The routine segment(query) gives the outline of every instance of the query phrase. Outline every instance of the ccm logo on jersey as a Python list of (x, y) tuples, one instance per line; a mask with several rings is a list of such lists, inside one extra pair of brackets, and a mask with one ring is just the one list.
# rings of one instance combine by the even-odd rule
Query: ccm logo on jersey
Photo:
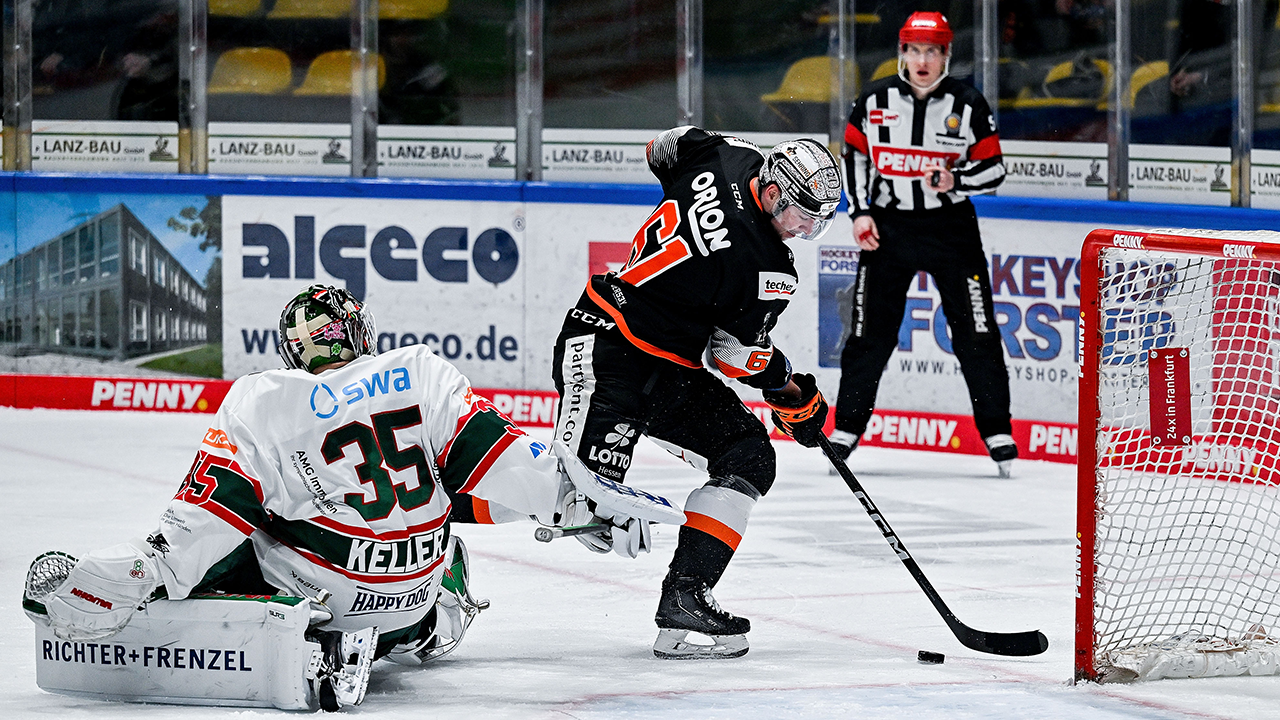
[(923, 168), (943, 164), (950, 167), (960, 154), (951, 152), (938, 152), (916, 149), (901, 150), (894, 148), (873, 147), (872, 152), (876, 167), (880, 174), (889, 177), (922, 177), (927, 173)]
[(898, 112), (880, 109), (872, 109), (868, 114), (868, 120), (870, 124), (875, 125), (898, 126), (901, 121), (901, 116)]
[(796, 291), (798, 287), (798, 278), (781, 273), (767, 272), (760, 272), (759, 277), (759, 299), (763, 300), (782, 299), (789, 299)]

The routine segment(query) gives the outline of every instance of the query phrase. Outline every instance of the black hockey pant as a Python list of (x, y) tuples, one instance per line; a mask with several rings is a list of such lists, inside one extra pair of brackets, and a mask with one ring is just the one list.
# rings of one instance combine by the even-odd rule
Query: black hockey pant
[(776, 458), (764, 426), (729, 387), (705, 369), (685, 367), (638, 350), (618, 330), (599, 327), (607, 320), (575, 308), (567, 318), (554, 350), (553, 377), (560, 398), (556, 434), (593, 472), (622, 482), (628, 472), (639, 435), (646, 435), (673, 454), (710, 475), (708, 483), (692, 492), (685, 504), (687, 522), (680, 530), (679, 543), (670, 566), (672, 574), (699, 577), (713, 587), (727, 566), (741, 538), (754, 502), (768, 491), (775, 477)]
[(878, 250), (862, 252), (852, 300), (852, 327), (842, 353), (842, 371), (834, 427), (861, 436), (871, 418), (881, 376), (897, 344), (909, 287), (921, 270), (930, 274), (938, 287), (954, 350), (970, 395), (976, 427), (982, 437), (1011, 432), (1010, 394), (1001, 338), (994, 311), (989, 272), (972, 203), (966, 202), (946, 208), (913, 213), (883, 210), (872, 212), (880, 237)]

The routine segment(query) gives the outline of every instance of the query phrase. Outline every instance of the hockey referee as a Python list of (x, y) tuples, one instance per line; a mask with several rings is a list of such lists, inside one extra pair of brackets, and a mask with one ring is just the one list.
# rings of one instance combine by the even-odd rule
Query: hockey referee
[(944, 15), (936, 12), (915, 12), (899, 32), (898, 74), (871, 84), (854, 105), (845, 132), (844, 157), (854, 236), (862, 252), (852, 300), (852, 325), (842, 353), (842, 373), (832, 443), (845, 457), (855, 448), (872, 415), (880, 378), (896, 345), (910, 283), (921, 270), (930, 273), (939, 291), (954, 350), (970, 393), (976, 427), (1005, 478), (1018, 450), (1012, 437), (1009, 384), (993, 302), (989, 272), (970, 195), (991, 191), (1001, 183), (1005, 174), (995, 120), (983, 96), (972, 87), (948, 76), (953, 34)]

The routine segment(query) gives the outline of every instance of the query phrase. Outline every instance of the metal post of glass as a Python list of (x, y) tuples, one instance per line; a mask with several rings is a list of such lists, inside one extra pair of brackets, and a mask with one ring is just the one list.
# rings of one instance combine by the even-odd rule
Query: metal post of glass
[(828, 146), (838, 157), (850, 107), (857, 96), (854, 28), (856, 0), (831, 0), (829, 11), (833, 20), (829, 34), (829, 54), (832, 62), (828, 131)]
[(352, 5), (351, 28), (352, 67), (351, 112), (351, 166), (350, 173), (352, 177), (376, 177), (378, 164), (377, 143), (379, 66), (378, 57), (378, 0), (355, 0)]
[(676, 125), (698, 125), (702, 124), (703, 108), (703, 0), (677, 0), (676, 7), (677, 41), (677, 61), (676, 66), (678, 103)]
[(32, 26), (32, 0), (4, 0), (4, 55), (3, 169), (7, 171), (29, 171), (31, 166), (32, 82), (31, 70)]
[(1236, 24), (1233, 71), (1233, 80), (1235, 87), (1235, 100), (1232, 107), (1232, 123), (1231, 146), (1232, 157), (1231, 204), (1238, 207), (1251, 207), (1251, 162), (1255, 107), (1254, 98), (1254, 37), (1253, 32), (1255, 13), (1261, 11), (1261, 4), (1238, 2), (1235, 6)]
[(998, 118), (999, 87), (998, 72), (998, 17), (997, 8), (998, 0), (976, 0), (975, 16), (981, 20), (978, 29), (980, 42), (975, 43), (975, 73), (978, 85), (994, 117)]
[(517, 4), (516, 113), (516, 180), (541, 181), (543, 168), (541, 147), (543, 84), (543, 33), (544, 5), (543, 0), (519, 0)]
[(1112, 62), (1115, 80), (1113, 84), (1108, 121), (1108, 199), (1128, 201), (1129, 193), (1129, 147), (1131, 135), (1131, 123), (1132, 107), (1129, 89), (1131, 84), (1130, 37), (1130, 0), (1115, 0), (1112, 51)]
[(207, 16), (208, 6), (206, 0), (182, 0), (179, 4), (179, 94), (178, 117), (178, 164), (180, 173), (204, 174), (208, 172), (207, 93)]

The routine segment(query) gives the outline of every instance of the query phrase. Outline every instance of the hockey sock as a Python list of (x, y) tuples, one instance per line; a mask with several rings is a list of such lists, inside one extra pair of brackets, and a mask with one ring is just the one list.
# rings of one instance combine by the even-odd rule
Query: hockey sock
[[(749, 516), (758, 496), (748, 495), (736, 490), (713, 484), (693, 490), (687, 501), (685, 509), (686, 521), (680, 532), (679, 544), (669, 567), (674, 574), (703, 578), (711, 588), (717, 583), (731, 559), (745, 531)], [(712, 483), (733, 481), (718, 481), (713, 479)]]

